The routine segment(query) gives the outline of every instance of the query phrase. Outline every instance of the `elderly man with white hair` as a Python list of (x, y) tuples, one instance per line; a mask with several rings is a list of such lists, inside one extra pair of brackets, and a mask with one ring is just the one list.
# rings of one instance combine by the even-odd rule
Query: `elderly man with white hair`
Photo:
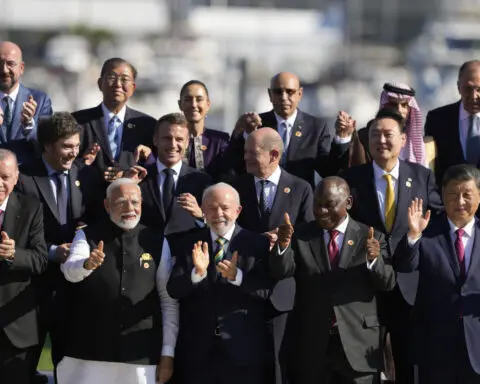
[(177, 302), (167, 295), (166, 286), (170, 271), (170, 260), (162, 257), (162, 241), (157, 231), (140, 224), (142, 200), (140, 189), (134, 180), (122, 178), (113, 182), (107, 189), (105, 205), (109, 218), (77, 231), (71, 247), (70, 255), (61, 268), (67, 280), (71, 282), (68, 294), (71, 305), (66, 342), (65, 356), (58, 366), (57, 375), (59, 384), (93, 383), (112, 384), (153, 384), (159, 381), (163, 383), (169, 380), (173, 371), (173, 359), (178, 328)]
[(193, 384), (225, 383), (232, 384), (264, 384), (271, 369), (271, 352), (266, 332), (265, 309), (272, 285), (268, 275), (266, 263), (269, 250), (269, 241), (264, 235), (244, 230), (235, 223), (241, 209), (238, 192), (228, 184), (219, 183), (207, 188), (203, 194), (202, 207), (207, 227), (168, 236), (168, 247), (164, 245), (162, 257), (176, 259), (167, 287), (169, 295), (179, 301), (180, 329), (176, 354), (176, 373), (180, 373), (178, 383)]

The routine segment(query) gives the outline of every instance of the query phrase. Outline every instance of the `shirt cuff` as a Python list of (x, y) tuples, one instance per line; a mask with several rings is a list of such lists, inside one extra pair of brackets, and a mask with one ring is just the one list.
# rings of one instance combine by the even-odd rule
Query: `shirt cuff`
[(206, 272), (201, 276), (195, 273), (195, 267), (192, 269), (191, 278), (193, 284), (197, 284), (204, 280), (206, 278), (207, 274), (207, 272)]
[(234, 285), (239, 286), (242, 284), (243, 278), (243, 273), (241, 269), (237, 268), (237, 272), (235, 280), (229, 280), (229, 284), (230, 283)]
[(372, 270), (373, 270), (373, 268), (377, 261), (377, 258), (376, 258), (372, 261), (368, 261), (367, 259), (367, 269)]
[(334, 142), (337, 144), (344, 144), (349, 143), (352, 139), (352, 135), (350, 135), (346, 137), (343, 138), (337, 135), (335, 135), (334, 138)]
[(408, 245), (412, 247), (418, 242), (419, 239), (420, 241), (421, 236), (415, 239), (416, 238), (412, 238), (408, 236), (407, 237)]
[(277, 245), (277, 254), (279, 255), (283, 255), (286, 251), (288, 248), (287, 246), (285, 249), (281, 250), (279, 245)]
[(175, 353), (175, 348), (169, 345), (164, 345), (162, 348), (162, 350), (161, 355), (164, 356), (174, 357)]
[(58, 246), (56, 245), (51, 245), (49, 249), (48, 257), (49, 261), (56, 261), (56, 250)]

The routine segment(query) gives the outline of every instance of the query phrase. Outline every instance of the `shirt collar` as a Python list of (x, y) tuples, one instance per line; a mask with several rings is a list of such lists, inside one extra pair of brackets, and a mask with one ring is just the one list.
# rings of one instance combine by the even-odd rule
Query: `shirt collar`
[(108, 109), (104, 104), (102, 101), (101, 105), (104, 117), (108, 118), (107, 119), (107, 123), (115, 116), (120, 120), (122, 124), (124, 123), (126, 112), (126, 105), (116, 114), (115, 114)]
[(374, 176), (375, 180), (379, 180), (383, 179), (383, 175), (388, 174), (389, 174), (396, 180), (400, 179), (399, 178), (399, 167), (400, 161), (399, 163), (398, 159), (396, 164), (390, 172), (388, 172), (384, 170), (377, 165), (375, 161), (372, 162), (373, 166)]
[(20, 86), (19, 82), (16, 87), (10, 94), (6, 94), (2, 92), (0, 92), (0, 100), (4, 98), (4, 96), (8, 95), (13, 101), (14, 104), (15, 102), (19, 92)]
[[(345, 219), (344, 219), (342, 223), (337, 226), (334, 230), (336, 230), (344, 235), (346, 231), (349, 221), (349, 216), (348, 213)], [(325, 234), (326, 233), (330, 232), (328, 230), (324, 230)]]
[[(475, 218), (474, 218), (462, 228), (468, 236), (468, 237), (472, 237), (473, 235), (475, 222)], [(452, 234), (456, 234), (454, 233), (459, 229), (449, 218), (448, 221), (450, 228)]]
[(233, 233), (235, 229), (235, 225), (233, 225), (231, 229), (228, 231), (222, 236), (217, 235), (217, 234), (210, 229), (211, 239), (212, 237), (212, 242), (215, 243), (215, 242), (218, 237), (222, 237), (230, 242), (233, 235)]
[(64, 174), (68, 175), (68, 170), (58, 171), (51, 167), (49, 163), (47, 162), (43, 156), (42, 155), (42, 160), (47, 170), (48, 176), (52, 176), (52, 175), (60, 173), (64, 173)]
[[(461, 121), (466, 120), (468, 120), (470, 117), (470, 113), (465, 110), (464, 105), (462, 100), (460, 103), (459, 117)], [(480, 112), (478, 112), (474, 115), (477, 117), (480, 117)]]
[(6, 211), (7, 203), (8, 205), (9, 196), (7, 196), (4, 201), (0, 206), (0, 211), (1, 209), (4, 213)]
[(267, 180), (272, 183), (276, 186), (278, 186), (280, 177), (281, 175), (281, 169), (278, 165), (277, 167), (273, 173), (267, 178), (265, 179), (261, 179), (255, 176), (254, 178), (255, 184), (262, 180)]
[[(177, 176), (178, 174), (179, 176), (182, 167), (183, 161), (181, 160), (170, 168), (174, 170)], [(167, 168), (169, 168), (159, 161), (158, 157), (156, 163), (158, 174), (162, 174), (163, 170)]]
[(277, 121), (277, 125), (279, 125), (283, 122), (285, 121), (290, 125), (288, 126), (293, 127), (298, 113), (298, 112), (297, 108), (292, 115), (287, 119), (286, 120), (280, 116), (274, 111), (274, 114)]

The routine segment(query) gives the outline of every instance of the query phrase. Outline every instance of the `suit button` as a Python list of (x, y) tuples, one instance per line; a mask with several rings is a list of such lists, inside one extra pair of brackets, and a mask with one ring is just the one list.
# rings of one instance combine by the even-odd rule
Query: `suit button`
[(215, 333), (214, 331), (215, 336), (219, 336), (221, 335), (220, 328), (217, 326), (215, 329)]

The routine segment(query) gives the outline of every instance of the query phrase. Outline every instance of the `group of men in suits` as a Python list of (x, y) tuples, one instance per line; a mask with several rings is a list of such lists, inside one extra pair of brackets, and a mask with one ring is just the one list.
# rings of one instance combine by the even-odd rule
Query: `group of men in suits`
[[(239, 119), (231, 136), (204, 127), (211, 100), (206, 85), (196, 80), (188, 81), (180, 90), (179, 107), (183, 113), (170, 113), (157, 120), (126, 105), (134, 93), (137, 71), (132, 64), (120, 58), (109, 59), (103, 64), (97, 85), (103, 96), (101, 105), (80, 112), (52, 114), (50, 99), (42, 92), (28, 89), (19, 83), (24, 66), (19, 47), (9, 42), (0, 43), (2, 133), (0, 152), (0, 219), (2, 227), (0, 249), (1, 311), (0, 376), (30, 384), (46, 333), (50, 332), (58, 382), (81, 382), (93, 377), (112, 382), (153, 382), (157, 379), (174, 383), (378, 383), (382, 369), (386, 332), (390, 335), (397, 383), (413, 383), (413, 364), (420, 365), (420, 376), (427, 384), (446, 374), (450, 381), (477, 382), (475, 344), (475, 262), (474, 229), (479, 182), (474, 168), (466, 166), (448, 171), (449, 166), (460, 163), (479, 164), (475, 156), (480, 130), (476, 115), (480, 110), (480, 64), (476, 61), (465, 63), (459, 73), (460, 102), (429, 113), (425, 132), (433, 136), (439, 149), (434, 173), (421, 165), (399, 159), (410, 132), (405, 132), (405, 117), (412, 113), (410, 103), (398, 101), (396, 108), (382, 108), (369, 126), (366, 145), (371, 161), (360, 166), (346, 167), (343, 161), (354, 145), (351, 123), (330, 129), (324, 121), (297, 109), (303, 93), (298, 76), (284, 71), (272, 77), (268, 91), (273, 110), (263, 113), (248, 112)], [(453, 235), (444, 239), (450, 245), (442, 248), (455, 276), (434, 261), (437, 250), (429, 244), (445, 234), (448, 227), (434, 224), (442, 220), (463, 230), (463, 251)], [(425, 343), (438, 351), (429, 359), (416, 358), (417, 330), (423, 329)], [(390, 84), (385, 95), (408, 96), (414, 91)], [(444, 328), (428, 328), (434, 316), (445, 316)], [(448, 335), (448, 348), (438, 348), (436, 337), (442, 332)], [(85, 343), (91, 334), (104, 334), (93, 348)], [(459, 357), (444, 364), (448, 352), (458, 351)], [(87, 296), (108, 286), (93, 302)], [(315, 172), (325, 179), (313, 189)], [(158, 345), (144, 340), (160, 334)], [(445, 294), (434, 296), (430, 282)], [(441, 182), (446, 214), (438, 189)], [(441, 312), (446, 302), (455, 303)]]

